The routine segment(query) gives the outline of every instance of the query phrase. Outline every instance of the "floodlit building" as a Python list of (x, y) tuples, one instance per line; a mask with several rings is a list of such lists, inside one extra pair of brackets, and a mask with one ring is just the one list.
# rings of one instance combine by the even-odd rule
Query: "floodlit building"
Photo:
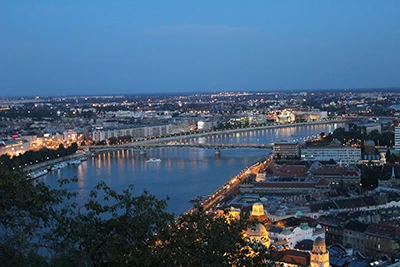
[(314, 240), (312, 252), (311, 250), (310, 255), (310, 267), (328, 267), (330, 266), (329, 257), (329, 252), (326, 248), (325, 240), (323, 238), (319, 237)]
[(17, 156), (24, 153), (29, 150), (29, 142), (27, 142), (23, 140), (7, 140), (5, 141), (0, 141), (0, 155), (7, 154), (11, 156), (11, 157), (16, 156)]
[(320, 160), (324, 161), (328, 161), (332, 159), (345, 165), (349, 165), (356, 164), (361, 158), (361, 149), (356, 147), (341, 146), (339, 147), (310, 147), (301, 149), (301, 159), (308, 161), (318, 161)]
[(285, 110), (276, 116), (276, 122), (279, 123), (291, 123), (295, 121), (295, 116), (291, 111)]
[(130, 136), (133, 138), (143, 138), (153, 136), (161, 136), (166, 135), (171, 133), (171, 125), (160, 125), (152, 126), (138, 127), (130, 128), (104, 129), (101, 127), (97, 127), (93, 130), (92, 135), (93, 140), (98, 142), (114, 137)]
[(265, 182), (266, 180), (266, 175), (264, 171), (260, 170), (257, 174), (255, 180), (257, 182)]
[(264, 246), (268, 248), (270, 245), (269, 233), (268, 232), (265, 227), (265, 226), (260, 223), (257, 223), (257, 224), (248, 228), (245, 234), (245, 236), (254, 242), (263, 244)]

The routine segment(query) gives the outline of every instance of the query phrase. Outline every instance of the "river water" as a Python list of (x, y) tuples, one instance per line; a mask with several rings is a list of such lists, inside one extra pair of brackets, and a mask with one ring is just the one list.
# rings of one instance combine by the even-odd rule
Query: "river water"
[[(125, 188), (132, 183), (135, 188), (134, 194), (140, 194), (145, 189), (159, 198), (169, 197), (168, 206), (168, 211), (180, 214), (191, 206), (189, 200), (198, 196), (203, 196), (212, 192), (241, 170), (263, 157), (267, 156), (271, 151), (267, 149), (248, 149), (242, 148), (223, 150), (220, 156), (216, 156), (213, 150), (194, 148), (173, 148), (169, 147), (149, 150), (146, 157), (140, 155), (130, 150), (108, 152), (96, 156), (77, 166), (68, 166), (60, 170), (54, 171), (40, 179), (52, 187), (56, 187), (58, 178), (69, 178), (74, 177), (78, 178), (78, 183), (66, 185), (71, 190), (77, 190), (79, 194), (78, 201), (82, 203), (87, 199), (89, 193), (99, 181), (104, 181), (113, 189), (119, 191)], [(196, 143), (243, 144), (265, 144), (283, 140), (295, 140), (302, 141), (306, 138), (310, 138), (322, 132), (331, 132), (339, 127), (345, 127), (344, 123), (331, 123), (333, 124), (314, 125), (258, 130), (196, 138), (188, 138), (190, 142)], [(161, 159), (161, 163), (146, 163), (147, 157), (156, 157)]]

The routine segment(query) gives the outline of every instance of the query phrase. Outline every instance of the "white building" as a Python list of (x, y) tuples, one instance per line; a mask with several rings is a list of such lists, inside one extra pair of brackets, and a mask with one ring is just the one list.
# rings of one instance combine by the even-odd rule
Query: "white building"
[(267, 228), (272, 245), (275, 243), (285, 243), (290, 249), (294, 249), (297, 243), (304, 240), (314, 240), (318, 238), (325, 238), (325, 230), (320, 226), (322, 225), (317, 225), (316, 228), (311, 227), (305, 222), (294, 228), (285, 227), (281, 227), (270, 225)]
[(395, 148), (396, 150), (400, 150), (400, 126), (396, 126), (395, 129)]
[(92, 137), (94, 141), (98, 142), (114, 137), (130, 136), (133, 138), (143, 138), (153, 136), (157, 136), (155, 137), (171, 134), (171, 125), (160, 125), (156, 126), (150, 126), (130, 128), (112, 129), (103, 129), (100, 127), (95, 128), (92, 133)]
[(281, 113), (276, 116), (276, 119), (275, 119), (277, 123), (291, 123), (295, 121), (295, 116), (291, 111), (287, 110), (283, 110)]
[(361, 159), (361, 149), (356, 147), (340, 146), (342, 147), (310, 147), (301, 149), (301, 159), (306, 161), (323, 160), (328, 160), (332, 159), (336, 161), (346, 165), (355, 164)]

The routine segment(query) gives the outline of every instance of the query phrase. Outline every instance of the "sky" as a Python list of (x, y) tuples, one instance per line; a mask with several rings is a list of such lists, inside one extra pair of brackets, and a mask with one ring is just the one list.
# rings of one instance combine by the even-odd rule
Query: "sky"
[(232, 91), (269, 91), (299, 89), (383, 88), (400, 87), (400, 0), (395, 0), (292, 0), (278, 1), (260, 0), (242, 1), (230, 0), (202, 0), (194, 1), (158, 0), (79, 1), (12, 0), (0, 2), (0, 96), (30, 95), (123, 94)]

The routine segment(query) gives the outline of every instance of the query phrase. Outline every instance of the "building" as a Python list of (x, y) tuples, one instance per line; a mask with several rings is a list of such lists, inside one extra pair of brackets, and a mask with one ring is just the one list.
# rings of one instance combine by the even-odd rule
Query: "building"
[(328, 161), (332, 159), (345, 165), (352, 165), (357, 163), (361, 158), (361, 149), (356, 147), (339, 146), (341, 147), (308, 147), (301, 150), (301, 159), (307, 161), (314, 161), (319, 160)]
[(252, 242), (257, 243), (263, 244), (265, 247), (269, 248), (270, 244), (270, 240), (268, 231), (266, 230), (265, 226), (260, 223), (256, 223), (256, 225), (252, 226), (251, 226), (247, 229), (245, 234), (244, 236), (252, 241)]
[(171, 134), (171, 125), (163, 125), (149, 126), (129, 128), (121, 128), (105, 129), (101, 127), (96, 127), (92, 133), (92, 137), (94, 141), (98, 142), (109, 139), (109, 138), (114, 137), (130, 136), (133, 138), (142, 138), (154, 136), (163, 136)]
[(385, 256), (391, 257), (396, 250), (399, 249), (399, 245), (396, 241), (400, 238), (400, 227), (392, 225), (385, 223), (373, 223), (365, 230), (365, 249), (366, 255)]
[(279, 123), (293, 123), (295, 120), (295, 116), (291, 111), (287, 110), (284, 110), (277, 115), (276, 116), (276, 122)]
[(279, 260), (278, 264), (280, 264), (284, 267), (290, 267), (309, 266), (310, 264), (310, 256), (308, 252), (306, 252), (295, 250), (285, 250), (280, 253)]
[(396, 126), (395, 129), (395, 135), (394, 139), (395, 137), (394, 143), (395, 145), (394, 146), (396, 150), (400, 150), (400, 126)]
[(337, 218), (336, 216), (331, 216), (323, 215), (318, 218), (318, 223), (320, 223), (324, 229), (326, 234), (326, 239), (327, 243), (331, 245), (334, 244), (342, 244), (343, 242), (343, 232), (344, 224), (345, 224), (341, 218)]
[(265, 182), (266, 180), (266, 175), (264, 171), (260, 170), (257, 174), (255, 180), (257, 182)]
[(323, 164), (318, 161), (316, 161), (310, 166), (309, 171), (313, 176), (314, 178), (323, 179), (327, 180), (331, 186), (336, 187), (342, 185), (359, 185), (361, 178), (361, 171), (358, 167), (354, 166), (346, 166), (339, 164)]
[(329, 252), (326, 248), (325, 240), (323, 238), (319, 237), (314, 240), (312, 252), (311, 250), (310, 255), (310, 267), (328, 267), (330, 266), (329, 257)]
[(299, 156), (299, 147), (298, 142), (281, 141), (279, 142), (274, 143), (273, 149), (273, 153), (274, 153), (276, 157), (287, 158), (294, 158)]
[(357, 251), (363, 254), (365, 253), (365, 232), (369, 225), (356, 221), (351, 221), (344, 226), (343, 235), (343, 245), (346, 247), (351, 247), (355, 253), (356, 250)]
[(296, 225), (291, 227), (284, 225), (280, 227), (280, 222), (277, 222), (276, 225), (267, 225), (267, 229), (269, 233), (269, 236), (271, 240), (271, 245), (274, 245), (278, 250), (280, 245), (292, 249), (300, 242), (304, 240), (314, 240), (318, 238), (325, 238), (325, 232), (321, 225), (314, 227), (309, 226), (308, 222), (300, 222), (300, 225)]
[(7, 140), (5, 141), (0, 141), (0, 155), (7, 154), (11, 156), (11, 157), (16, 156), (17, 156), (24, 153), (29, 150), (29, 142), (28, 142), (24, 140)]
[(313, 110), (311, 111), (297, 111), (293, 112), (295, 116), (295, 120), (298, 121), (317, 121), (327, 119), (328, 116), (327, 111)]

